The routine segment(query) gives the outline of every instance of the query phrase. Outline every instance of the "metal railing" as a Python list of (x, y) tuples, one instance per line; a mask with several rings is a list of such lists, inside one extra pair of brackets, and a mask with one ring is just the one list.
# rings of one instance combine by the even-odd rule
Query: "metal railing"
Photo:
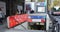
[(52, 22), (52, 26), (51, 29), (52, 27), (52, 32), (59, 32), (59, 27), (60, 23), (59, 25), (58, 20), (57, 22), (53, 15), (48, 13), (49, 16)]

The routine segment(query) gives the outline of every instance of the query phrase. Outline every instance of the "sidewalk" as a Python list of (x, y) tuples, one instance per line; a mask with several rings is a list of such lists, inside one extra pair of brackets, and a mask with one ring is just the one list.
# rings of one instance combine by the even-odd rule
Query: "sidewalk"
[(37, 30), (26, 30), (14, 29), (15, 28), (9, 29), (7, 28), (7, 24), (6, 20), (2, 20), (5, 21), (3, 25), (0, 25), (0, 32), (45, 32), (47, 31)]

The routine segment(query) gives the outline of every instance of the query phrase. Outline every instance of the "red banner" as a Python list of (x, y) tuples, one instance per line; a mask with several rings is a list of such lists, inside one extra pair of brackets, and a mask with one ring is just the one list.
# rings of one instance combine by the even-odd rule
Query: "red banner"
[(26, 21), (31, 22), (32, 22), (32, 19), (29, 19), (27, 14), (23, 14), (21, 15), (9, 16), (8, 20), (9, 18), (8, 22), (9, 20), (8, 27), (9, 28), (11, 28), (17, 26), (17, 25), (22, 23)]

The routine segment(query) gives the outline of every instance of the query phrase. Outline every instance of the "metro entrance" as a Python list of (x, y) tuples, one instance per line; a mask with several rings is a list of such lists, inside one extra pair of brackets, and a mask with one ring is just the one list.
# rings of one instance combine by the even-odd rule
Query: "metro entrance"
[[(46, 18), (47, 19), (47, 12), (46, 11), (47, 11), (47, 0), (43, 0), (43, 1), (42, 0), (38, 2), (38, 1), (35, 1), (35, 0), (31, 2), (31, 1), (27, 1), (27, 0), (25, 1), (24, 10), (28, 16), (28, 18), (29, 20), (28, 20), (28, 23), (25, 23), (25, 25), (24, 24), (22, 24), (22, 26), (24, 26), (26, 29), (29, 29), (29, 30), (46, 30), (47, 28), (46, 27), (48, 26), (46, 24), (47, 24)], [(11, 17), (13, 17), (10, 19), (10, 16), (7, 18), (8, 28), (14, 27), (16, 25), (17, 26), (17, 24), (20, 24), (21, 25), (20, 23), (20, 21), (22, 21), (21, 23), (24, 23), (24, 22), (27, 18), (26, 19), (24, 19), (24, 21), (22, 21), (23, 18), (25, 18), (25, 17), (22, 17), (24, 14), (22, 13), (22, 14), (19, 14), (19, 16), (18, 16), (18, 14), (14, 16), (12, 15)], [(22, 7), (20, 6), (18, 7), (18, 11), (21, 11), (21, 10), (19, 10), (19, 7)], [(14, 21), (12, 22), (12, 18), (13, 18)], [(15, 29), (18, 29), (20, 26)], [(21, 20), (20, 19), (19, 17), (21, 17)], [(23, 29), (24, 30), (23, 28), (20, 28), (20, 29)], [(19, 23), (16, 23), (16, 22), (19, 22)], [(12, 24), (12, 23), (15, 23), (15, 24)], [(18, 18), (16, 18), (17, 16)], [(15, 18), (15, 20), (14, 19)], [(18, 20), (16, 21), (16, 20)], [(26, 27), (25, 26), (26, 25)], [(34, 27), (36, 27), (34, 28)], [(19, 18), (19, 19), (18, 18)], [(9, 20), (10, 19), (10, 20)], [(19, 21), (20, 20), (20, 21)], [(14, 21), (15, 21), (15, 22)], [(14, 26), (13, 26), (14, 25)]]

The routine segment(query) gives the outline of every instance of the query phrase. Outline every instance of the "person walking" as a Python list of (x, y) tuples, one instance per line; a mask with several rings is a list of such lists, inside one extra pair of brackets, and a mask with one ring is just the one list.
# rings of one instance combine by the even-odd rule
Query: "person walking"
[(0, 10), (0, 24), (3, 24), (2, 20), (3, 18), (3, 13), (1, 7)]

